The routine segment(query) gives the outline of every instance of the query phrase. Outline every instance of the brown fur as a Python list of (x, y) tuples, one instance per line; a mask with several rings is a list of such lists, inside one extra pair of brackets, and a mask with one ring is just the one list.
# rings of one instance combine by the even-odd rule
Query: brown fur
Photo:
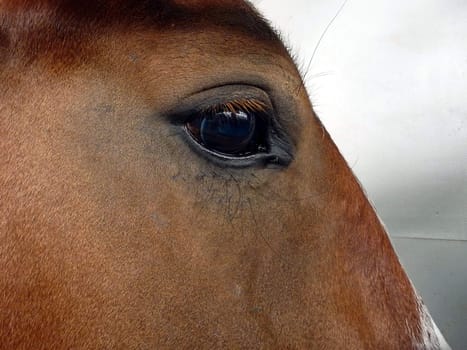
[[(155, 29), (177, 31), (190, 31), (194, 28), (226, 28), (230, 32), (246, 33), (251, 37), (278, 46), (279, 42), (274, 32), (257, 15), (250, 7), (237, 1), (183, 1), (119, 0), (111, 1), (95, 0), (76, 1), (72, 0), (64, 1), (53, 0), (37, 1), (5, 1), (0, 4), (0, 32), (4, 38), (0, 43), (8, 41), (6, 47), (11, 54), (19, 54), (24, 62), (29, 63), (39, 58), (45, 58), (57, 64), (62, 62), (69, 67), (73, 63), (83, 64), (84, 55), (82, 51), (90, 49), (95, 42), (96, 33), (115, 32), (127, 32), (149, 27)], [(89, 54), (95, 53), (93, 49)]]
[[(274, 34), (248, 5), (239, 1), (0, 1), (0, 311), (0, 349), (134, 349), (193, 348), (416, 349), (422, 337), (417, 298), (374, 211), (332, 141), (315, 116), (305, 93), (294, 94), (301, 82), (295, 66)], [(296, 145), (294, 162), (281, 169), (263, 167), (236, 169), (219, 167), (192, 152), (166, 114), (197, 93), (228, 85), (257, 87), (269, 96), (280, 123)]]

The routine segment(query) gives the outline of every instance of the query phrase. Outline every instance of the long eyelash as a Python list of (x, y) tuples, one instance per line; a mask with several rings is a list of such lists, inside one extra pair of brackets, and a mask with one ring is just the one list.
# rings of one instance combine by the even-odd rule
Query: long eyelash
[(226, 103), (213, 106), (207, 108), (202, 111), (205, 113), (209, 113), (230, 112), (235, 113), (239, 111), (250, 112), (263, 112), (263, 113), (267, 111), (267, 106), (262, 102), (258, 100), (254, 99), (237, 99)]

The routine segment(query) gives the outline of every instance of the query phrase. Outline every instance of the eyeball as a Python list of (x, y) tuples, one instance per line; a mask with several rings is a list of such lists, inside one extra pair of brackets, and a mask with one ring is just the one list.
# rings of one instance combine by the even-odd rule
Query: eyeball
[(190, 119), (185, 125), (187, 130), (192, 138), (203, 147), (213, 152), (232, 157), (244, 157), (267, 151), (267, 121), (264, 116), (252, 111), (245, 111), (239, 110), (237, 111), (202, 112)]

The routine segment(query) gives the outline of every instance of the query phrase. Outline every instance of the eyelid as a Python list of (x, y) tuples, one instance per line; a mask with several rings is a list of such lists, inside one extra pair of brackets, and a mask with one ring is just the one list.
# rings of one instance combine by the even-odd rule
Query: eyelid
[[(254, 112), (259, 112), (267, 114), (270, 118), (274, 118), (274, 110), (268, 95), (264, 91), (256, 87), (241, 85), (227, 85), (199, 92), (178, 101), (175, 107), (163, 113), (170, 122), (174, 124), (183, 124), (194, 115), (208, 111), (212, 111), (220, 108), (220, 111), (227, 111), (231, 108), (242, 107), (252, 108), (256, 107), (257, 109), (261, 108), (265, 111), (254, 110)], [(246, 110), (240, 108), (238, 110)]]
[(267, 113), (268, 109), (267, 105), (261, 101), (255, 98), (246, 98), (244, 99), (237, 99), (214, 106), (210, 106), (201, 111), (203, 113), (209, 113), (230, 112), (235, 113), (241, 111), (245, 112), (260, 113)]

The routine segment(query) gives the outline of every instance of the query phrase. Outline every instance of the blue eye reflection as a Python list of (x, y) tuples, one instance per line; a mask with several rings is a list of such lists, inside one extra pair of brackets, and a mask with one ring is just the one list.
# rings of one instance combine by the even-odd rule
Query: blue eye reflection
[(235, 153), (240, 152), (247, 146), (253, 135), (255, 128), (255, 119), (250, 115), (243, 112), (234, 113), (230, 112), (221, 112), (202, 119), (200, 129), (200, 136), (204, 145), (208, 148), (214, 149), (223, 153)]
[(202, 113), (186, 123), (186, 127), (194, 140), (209, 150), (226, 155), (238, 157), (242, 157), (258, 153), (266, 150), (266, 144), (267, 122), (262, 118), (257, 116), (255, 112), (239, 111), (222, 111), (211, 113)]

